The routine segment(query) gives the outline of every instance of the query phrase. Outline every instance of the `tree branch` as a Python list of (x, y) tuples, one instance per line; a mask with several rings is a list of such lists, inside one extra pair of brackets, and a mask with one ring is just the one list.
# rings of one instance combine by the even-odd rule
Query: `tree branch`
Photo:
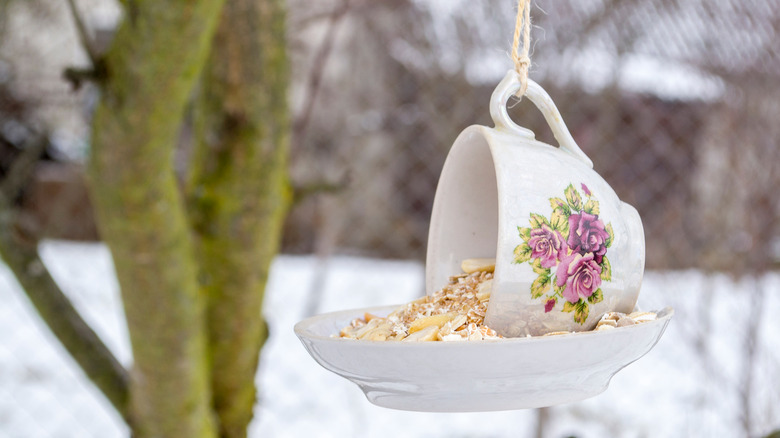
[(91, 61), (93, 66), (97, 65), (99, 62), (100, 56), (94, 46), (89, 36), (87, 28), (80, 14), (79, 13), (75, 4), (75, 0), (67, 0), (67, 3), (73, 17), (77, 32), (82, 45)]
[(750, 300), (750, 311), (745, 333), (745, 337), (741, 379), (739, 387), (739, 393), (741, 405), (740, 419), (746, 436), (752, 436), (752, 422), (753, 412), (755, 408), (754, 403), (753, 386), (755, 382), (755, 357), (759, 354), (760, 346), (759, 330), (764, 312), (765, 304), (766, 288), (763, 284), (762, 277), (755, 275), (752, 279), (756, 286)]
[(105, 396), (123, 418), (127, 419), (128, 385), (128, 377), (126, 371), (96, 334), (83, 319), (53, 279), (37, 254), (37, 238), (26, 234), (18, 225), (12, 205), (12, 201), (28, 180), (37, 160), (43, 152), (47, 143), (44, 138), (36, 138), (14, 162), (7, 176), (0, 185), (0, 255), (15, 275), (23, 290), (46, 324), (87, 376)]
[(63, 78), (69, 82), (70, 82), (74, 90), (78, 90), (86, 82), (94, 82), (98, 83), (105, 79), (107, 73), (105, 69), (105, 65), (102, 60), (98, 60), (94, 67), (87, 68), (69, 67), (63, 71)]
[[(378, 8), (383, 8), (393, 10), (405, 6), (406, 0), (383, 0), (381, 3), (374, 0), (350, 0), (349, 5), (349, 10), (350, 14), (369, 14)], [(304, 29), (312, 24), (325, 19), (329, 19), (343, 7), (343, 4), (334, 10), (332, 9), (321, 11), (317, 10), (312, 12), (308, 15), (301, 17), (297, 21), (290, 23), (290, 28), (295, 29)]]
[(335, 182), (326, 180), (313, 182), (308, 184), (294, 185), (293, 188), (292, 205), (294, 206), (307, 199), (312, 196), (325, 193), (329, 193), (331, 194), (343, 191), (349, 184), (349, 179), (347, 175), (340, 180)]
[(50, 275), (37, 253), (37, 247), (24, 243), (12, 232), (12, 217), (8, 211), (3, 211), (0, 223), (0, 255), (15, 275), (26, 295), (49, 328), (87, 376), (104, 395), (123, 418), (128, 421), (128, 376), (126, 371), (96, 334), (83, 319)]
[(305, 98), (301, 109), (302, 113), (296, 118), (293, 125), (292, 140), (292, 146), (294, 153), (299, 149), (304, 138), (311, 116), (314, 105), (318, 96), (327, 61), (332, 50), (337, 32), (344, 18), (349, 10), (349, 0), (343, 0), (342, 5), (331, 13), (327, 29), (324, 37), (314, 56), (308, 78), (307, 82)]
[(231, 0), (225, 5), (194, 110), (196, 147), (188, 180), (190, 197), (188, 207), (200, 257), (201, 287), (209, 298), (208, 313), (209, 341), (212, 360), (211, 381), (213, 404), (218, 416), (221, 438), (245, 437), (256, 399), (255, 379), (261, 347), (267, 337), (267, 329), (262, 314), (263, 297), (271, 261), (278, 251), (285, 214), (289, 206), (291, 195), (287, 174), (289, 119), (287, 108), (288, 66), (285, 44), (285, 0)]
[(38, 160), (45, 151), (48, 143), (45, 137), (36, 135), (26, 143), (19, 156), (14, 160), (7, 173), (5, 178), (0, 182), (0, 205), (10, 207), (14, 200), (27, 183), (31, 175)]

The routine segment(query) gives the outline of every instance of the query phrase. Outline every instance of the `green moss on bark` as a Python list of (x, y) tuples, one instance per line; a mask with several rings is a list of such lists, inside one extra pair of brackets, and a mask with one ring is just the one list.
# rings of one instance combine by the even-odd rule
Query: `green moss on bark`
[(271, 261), (277, 252), (284, 218), (292, 196), (287, 179), (288, 122), (286, 97), (288, 73), (284, 34), (284, 1), (230, 0), (224, 8), (195, 109), (197, 147), (188, 183), (191, 220), (197, 237), (201, 268), (201, 286), (209, 298), (208, 314), (209, 342), (212, 361), (211, 386), (221, 437), (244, 437), (252, 415), (256, 394), (254, 379), (257, 369), (260, 349), (267, 335), (262, 314), (263, 294)]
[(185, 105), (205, 62), (223, 0), (180, 1), (136, 0), (128, 4), (125, 18), (105, 59), (106, 73), (101, 99), (93, 120), (93, 148), (89, 171), (91, 189), (101, 232), (113, 255), (127, 317), (134, 357), (130, 389), (130, 424), (136, 437), (207, 437), (217, 435), (211, 407), (205, 316), (206, 300), (197, 282), (198, 269), (183, 201), (174, 174), (172, 156)]

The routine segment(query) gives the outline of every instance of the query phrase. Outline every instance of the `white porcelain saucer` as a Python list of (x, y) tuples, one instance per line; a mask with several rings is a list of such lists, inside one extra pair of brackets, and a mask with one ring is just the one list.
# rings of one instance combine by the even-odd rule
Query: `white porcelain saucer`
[(364, 341), (331, 337), (351, 321), (367, 312), (383, 317), (400, 306), (385, 306), (335, 312), (312, 317), (296, 324), (295, 332), (313, 358), (325, 368), (357, 384), (371, 403), (388, 408), (415, 411), (440, 412), (476, 412), (534, 408), (578, 401), (604, 392), (614, 374), (646, 353), (657, 343), (673, 315), (673, 309), (668, 307), (658, 312), (658, 320), (599, 332), (584, 332), (544, 337), (503, 339), (490, 341), (436, 342)]

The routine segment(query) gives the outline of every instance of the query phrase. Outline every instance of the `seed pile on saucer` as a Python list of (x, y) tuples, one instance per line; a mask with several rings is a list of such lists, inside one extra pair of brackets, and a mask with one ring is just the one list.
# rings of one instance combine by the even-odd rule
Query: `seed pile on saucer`
[[(386, 317), (380, 317), (366, 312), (362, 318), (357, 318), (341, 330), (339, 336), (343, 338), (378, 341), (443, 341), (447, 342), (458, 341), (503, 339), (503, 337), (484, 324), (484, 320), (491, 292), (495, 265), (495, 259), (468, 259), (463, 261), (461, 266), (463, 273), (449, 278), (449, 284), (434, 293), (406, 304), (392, 312)], [(657, 315), (652, 312), (636, 312), (629, 314), (609, 312), (601, 318), (594, 330), (599, 331), (655, 320)], [(552, 332), (544, 336), (567, 334), (572, 332)]]
[(388, 340), (411, 341), (458, 341), (492, 339), (501, 338), (495, 331), (484, 325), (484, 320), (491, 289), (495, 262), (491, 259), (468, 259), (461, 264), (464, 273), (450, 278), (449, 284), (433, 294), (411, 302), (397, 309), (386, 317), (380, 317), (366, 313), (363, 318), (353, 320), (350, 325), (341, 330), (340, 336), (346, 338), (380, 341)]

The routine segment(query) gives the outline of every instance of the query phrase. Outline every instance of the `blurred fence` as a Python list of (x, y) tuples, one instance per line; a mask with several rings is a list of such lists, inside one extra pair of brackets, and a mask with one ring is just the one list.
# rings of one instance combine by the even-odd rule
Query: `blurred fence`
[[(774, 192), (780, 180), (776, 165), (780, 158), (780, 91), (779, 6), (770, 0), (710, 2), (703, 0), (647, 2), (635, 0), (546, 1), (535, 2), (531, 77), (548, 89), (581, 148), (593, 159), (596, 168), (624, 200), (636, 206), (645, 221), (649, 268), (675, 269), (692, 267), (740, 273), (777, 267), (780, 256), (780, 207)], [(289, 43), (293, 76), (291, 95), (293, 118), (291, 170), (295, 184), (310, 194), (292, 209), (284, 238), (284, 253), (347, 253), (383, 257), (423, 259), (434, 190), (447, 152), (460, 130), (474, 123), (489, 125), (488, 102), (493, 88), (511, 65), (508, 55), (514, 23), (514, 2), (329, 0), (315, 3), (290, 0)], [(4, 6), (5, 16), (22, 18), (4, 21), (5, 38), (0, 53), (0, 173), (35, 131), (47, 134), (50, 160), (82, 160), (88, 153), (88, 110), (96, 95), (88, 84), (76, 89), (63, 78), (63, 69), (85, 63), (67, 7), (51, 0), (13, 1)], [(61, 194), (61, 188), (81, 185), (78, 168), (44, 166), (26, 198), (21, 200), (50, 236), (97, 238), (82, 187)], [(81, 11), (99, 39), (106, 40), (119, 19), (119, 8), (107, 0), (83, 0)], [(518, 123), (534, 130), (541, 140), (555, 144), (539, 112), (523, 101), (510, 112)], [(35, 23), (58, 30), (57, 38), (33, 31)], [(58, 211), (66, 213), (55, 227), (50, 219)]]
[[(648, 269), (719, 271), (739, 276), (778, 269), (780, 262), (780, 122), (780, 4), (773, 0), (660, 0), (540, 0), (535, 2), (531, 77), (548, 89), (580, 147), (594, 160), (595, 168), (625, 201), (637, 207), (645, 224)], [(424, 260), (433, 195), (445, 156), (459, 132), (470, 124), (491, 124), (487, 107), (492, 89), (511, 64), (508, 54), (514, 25), (514, 0), (476, 2), (465, 0), (325, 0), (316, 2), (289, 0), (289, 43), (293, 75), (291, 95), (293, 121), (291, 173), (297, 186), (310, 193), (291, 210), (283, 241), (285, 253), (346, 254)], [(67, 7), (55, 0), (12, 0), (0, 5), (3, 37), (0, 44), (0, 174), (37, 133), (45, 133), (50, 144), (47, 160), (24, 197), (19, 200), (34, 224), (51, 237), (97, 239), (77, 162), (88, 154), (88, 112), (96, 93), (87, 84), (76, 90), (61, 77), (64, 68), (85, 62)], [(119, 19), (118, 4), (107, 0), (76, 1), (90, 28), (105, 40)], [(510, 110), (515, 121), (534, 130), (541, 140), (555, 144), (540, 114), (525, 101)], [(756, 326), (749, 317), (728, 323), (750, 343)], [(758, 293), (740, 311), (751, 316), (760, 302)], [(770, 356), (760, 366), (777, 372), (777, 359)]]
[[(698, 268), (737, 271), (777, 267), (780, 205), (773, 193), (778, 184), (780, 96), (780, 49), (776, 46), (780, 8), (771, 1), (737, 2), (706, 2), (578, 1), (536, 2), (531, 76), (549, 90), (578, 143), (622, 199), (636, 206), (642, 215), (647, 236), (648, 268)], [(304, 202), (293, 211), (284, 241), (287, 252), (336, 251), (404, 258), (423, 258), (434, 190), (446, 154), (458, 133), (471, 123), (489, 124), (488, 103), (492, 89), (510, 64), (508, 56), (514, 20), (512, 2), (393, 2), (344, 3), (334, 2), (335, 13), (293, 8), (291, 23), (306, 23), (306, 27), (290, 26), (294, 50), (295, 114), (307, 116), (307, 123), (294, 133), (294, 177), (301, 182), (347, 182), (341, 191)], [(541, 116), (530, 105), (520, 104), (512, 111), (515, 121), (536, 131), (538, 138), (555, 144)]]

